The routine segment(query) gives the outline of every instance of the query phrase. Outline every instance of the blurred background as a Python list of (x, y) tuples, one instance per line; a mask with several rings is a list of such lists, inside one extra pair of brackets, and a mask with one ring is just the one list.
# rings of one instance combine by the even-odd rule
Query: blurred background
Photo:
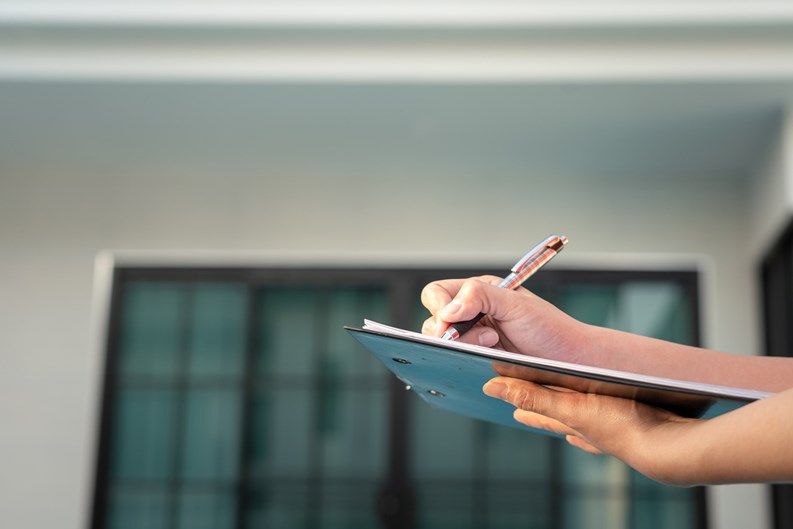
[(425, 316), (417, 298), (422, 285), (435, 278), (503, 270), (549, 233), (565, 233), (572, 242), (530, 286), (580, 320), (737, 353), (789, 355), (793, 268), (790, 222), (793, 205), (793, 9), (784, 2), (675, 1), (609, 2), (409, 2), (223, 3), (206, 0), (100, 4), (78, 0), (0, 0), (0, 469), (0, 526), (29, 528), (456, 528), (793, 527), (790, 489), (755, 485), (679, 489), (651, 483), (612, 459), (588, 456), (552, 439), (434, 412), (402, 388), (340, 329), (368, 318), (416, 329)]

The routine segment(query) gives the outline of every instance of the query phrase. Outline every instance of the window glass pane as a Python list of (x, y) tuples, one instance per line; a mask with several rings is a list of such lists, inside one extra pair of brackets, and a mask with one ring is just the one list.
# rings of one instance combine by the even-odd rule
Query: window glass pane
[(491, 480), (521, 480), (535, 482), (544, 482), (550, 473), (551, 449), (552, 443), (559, 442), (551, 437), (512, 428), (489, 424), (483, 424), (486, 433), (487, 477)]
[(244, 286), (221, 284), (203, 284), (193, 287), (190, 302), (190, 352), (187, 371), (192, 375), (240, 375), (243, 369), (243, 365), (247, 316), (247, 296)]
[(666, 340), (685, 343), (691, 343), (693, 336), (691, 328), (692, 314), (682, 286), (667, 282), (632, 282), (621, 286), (618, 295), (619, 316), (617, 324), (618, 328), (634, 333)]
[(173, 458), (176, 395), (173, 391), (164, 389), (123, 389), (118, 392), (115, 405), (115, 418), (110, 451), (111, 457), (111, 475), (117, 479), (164, 479), (170, 476)]
[(589, 324), (608, 327), (615, 327), (617, 312), (617, 295), (618, 289), (617, 285), (567, 284), (560, 287), (557, 306), (562, 310), (577, 319)]
[(231, 492), (191, 491), (185, 491), (180, 496), (177, 527), (181, 529), (231, 529), (235, 526), (236, 500)]
[(473, 487), (470, 481), (451, 480), (445, 481), (427, 482), (416, 484), (416, 529), (469, 529), (473, 527), (474, 515), (473, 503), (474, 495)]
[(327, 328), (324, 333), (328, 338), (326, 345), (327, 349), (326, 366), (335, 373), (347, 375), (385, 375), (386, 371), (373, 355), (369, 354), (365, 348), (350, 338), (349, 334), (342, 328), (346, 325), (361, 326), (364, 318), (383, 321), (387, 307), (386, 292), (382, 289), (365, 289), (337, 288), (329, 291), (327, 301)]
[(309, 527), (310, 508), (315, 502), (310, 502), (309, 488), (306, 482), (280, 480), (269, 485), (256, 485), (248, 495), (248, 508), (245, 526), (251, 528), (298, 528)]
[(322, 489), (320, 502), (321, 510), (318, 526), (324, 529), (368, 529), (381, 527), (376, 510), (376, 497), (380, 483), (373, 481), (355, 482), (345, 481), (335, 482), (331, 481), (325, 483)]
[(237, 476), (238, 471), (240, 424), (240, 393), (236, 390), (197, 390), (193, 389), (186, 392), (184, 433), (182, 441), (182, 476), (191, 479), (230, 479)]
[(552, 492), (544, 480), (533, 483), (521, 482), (511, 482), (487, 485), (486, 502), (487, 521), (486, 526), (489, 529), (552, 529), (551, 507), (553, 503), (551, 497)]
[(312, 453), (313, 441), (316, 437), (314, 427), (314, 402), (313, 393), (297, 389), (275, 389), (259, 388), (253, 395), (251, 407), (251, 439), (249, 468), (255, 476), (267, 475), (301, 477), (307, 476), (314, 456)]
[[(417, 290), (412, 298), (415, 300), (415, 306), (413, 307), (411, 323), (407, 327), (408, 330), (412, 330), (416, 332), (421, 332), (424, 321), (431, 316), (429, 312), (420, 302), (420, 298), (421, 292)], [(390, 323), (386, 321), (382, 323)]]
[(630, 526), (652, 529), (662, 529), (668, 527), (673, 527), (682, 529), (693, 527), (696, 519), (690, 489), (662, 485), (634, 471), (630, 471), (632, 495), (634, 500), (631, 515), (632, 522)]
[(338, 477), (375, 478), (382, 475), (387, 458), (388, 405), (386, 387), (375, 390), (348, 388), (329, 388), (322, 398), (322, 421), (325, 426), (321, 431), (322, 459), (324, 468), (323, 475)]
[(598, 491), (590, 491), (590, 495), (578, 494), (566, 496), (563, 502), (563, 527), (571, 529), (628, 529), (628, 521), (629, 507), (628, 496), (617, 491), (594, 494)]
[(435, 478), (472, 479), (475, 459), (473, 444), (476, 421), (445, 411), (434, 409), (415, 395), (411, 394), (409, 399), (411, 422), (410, 430), (413, 455), (411, 459), (412, 471), (417, 480), (430, 480)]
[(610, 457), (598, 457), (573, 447), (567, 443), (563, 443), (561, 449), (562, 462), (561, 475), (562, 482), (573, 489), (582, 487), (627, 486), (630, 475), (628, 467), (618, 460)]
[(107, 525), (108, 529), (165, 529), (169, 508), (169, 504), (165, 490), (154, 488), (150, 490), (118, 487), (112, 490), (108, 496), (108, 502)]
[(690, 498), (690, 493), (684, 489), (677, 497), (670, 495), (661, 495), (655, 499), (650, 499), (640, 496), (633, 500), (630, 527), (640, 527), (644, 529), (662, 529), (671, 528), (680, 529), (693, 528), (695, 518), (694, 505)]
[(315, 313), (318, 309), (321, 294), (316, 289), (277, 287), (264, 289), (260, 297), (261, 308), (258, 329), (258, 348), (256, 358), (256, 367), (259, 372), (278, 375), (310, 375), (316, 368), (316, 348), (318, 343), (322, 343), (318, 338), (318, 319)]
[(128, 285), (124, 290), (119, 347), (119, 370), (122, 375), (171, 375), (177, 372), (179, 355), (183, 350), (185, 295), (185, 287), (171, 283), (148, 282)]

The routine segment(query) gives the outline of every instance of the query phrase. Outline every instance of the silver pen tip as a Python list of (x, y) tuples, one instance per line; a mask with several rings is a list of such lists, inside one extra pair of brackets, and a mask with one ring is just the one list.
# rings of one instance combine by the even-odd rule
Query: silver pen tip
[(453, 341), (460, 337), (458, 330), (452, 328), (448, 330), (442, 335), (441, 339), (444, 340), (448, 340)]

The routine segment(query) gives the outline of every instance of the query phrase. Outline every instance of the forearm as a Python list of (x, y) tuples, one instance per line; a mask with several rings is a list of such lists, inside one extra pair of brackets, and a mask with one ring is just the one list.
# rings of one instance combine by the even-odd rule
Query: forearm
[(586, 341), (581, 345), (580, 362), (620, 370), (670, 378), (773, 392), (778, 392), (793, 387), (793, 358), (746, 356), (720, 352), (673, 343), (606, 328), (587, 326)]

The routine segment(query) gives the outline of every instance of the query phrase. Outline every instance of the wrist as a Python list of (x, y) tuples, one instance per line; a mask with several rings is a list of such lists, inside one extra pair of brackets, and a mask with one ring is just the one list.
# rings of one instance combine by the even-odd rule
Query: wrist
[(566, 355), (570, 361), (584, 365), (597, 366), (602, 366), (603, 362), (603, 352), (605, 349), (602, 345), (604, 341), (604, 328), (576, 321), (576, 325), (572, 327), (568, 335), (566, 346)]
[(710, 482), (704, 456), (707, 452), (705, 446), (707, 437), (702, 430), (707, 425), (705, 420), (676, 417), (666, 421), (662, 424), (645, 430), (638, 437), (638, 451), (634, 460), (626, 462), (650, 478), (665, 484), (679, 486), (694, 486)]

